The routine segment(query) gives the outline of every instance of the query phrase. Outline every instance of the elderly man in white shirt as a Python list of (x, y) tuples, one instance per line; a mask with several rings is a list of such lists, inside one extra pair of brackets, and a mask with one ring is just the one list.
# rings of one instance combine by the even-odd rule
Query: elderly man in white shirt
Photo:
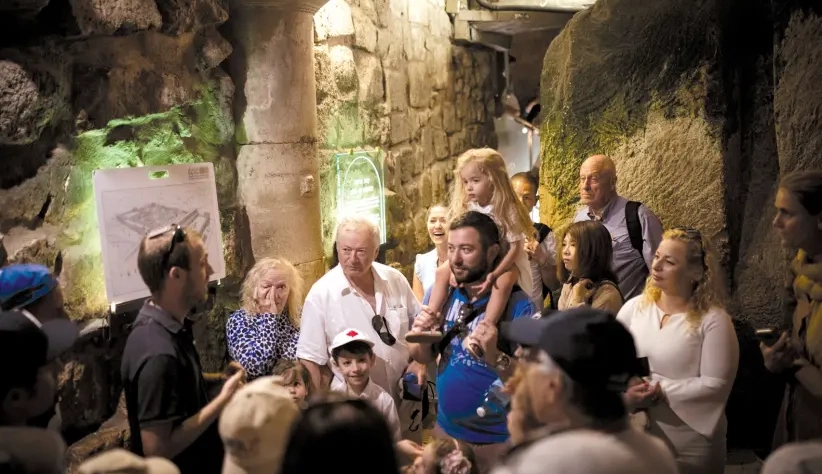
[(331, 341), (343, 329), (351, 327), (363, 332), (376, 343), (373, 349), (377, 362), (371, 371), (372, 381), (387, 391), (397, 401), (400, 394), (399, 381), (407, 367), (422, 381), (425, 377), (425, 366), (415, 363), (409, 368), (409, 352), (404, 338), (421, 307), (405, 277), (397, 270), (375, 262), (379, 249), (379, 230), (374, 223), (362, 217), (347, 217), (338, 224), (336, 242), (340, 262), (312, 286), (305, 300), (296, 355), (306, 367), (311, 377), (312, 391), (326, 389), (330, 386), (332, 375), (342, 381), (339, 371), (329, 363)]

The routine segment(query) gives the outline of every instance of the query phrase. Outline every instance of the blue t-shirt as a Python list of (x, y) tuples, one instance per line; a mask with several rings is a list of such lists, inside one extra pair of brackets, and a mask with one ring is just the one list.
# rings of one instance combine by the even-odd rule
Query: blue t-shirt
[[(438, 402), (437, 423), (450, 437), (473, 443), (485, 444), (506, 442), (509, 436), (505, 416), (490, 414), (483, 418), (478, 416), (475, 410), (482, 405), (487, 390), (498, 377), (494, 369), (484, 362), (475, 358), (462, 348), (463, 338), (454, 337), (440, 359), (437, 374), (437, 388)], [(503, 322), (523, 317), (531, 317), (535, 311), (534, 307), (527, 294), (520, 290), (512, 293)], [(467, 301), (463, 293), (455, 291), (452, 297), (455, 301), (451, 304), (446, 317), (444, 332), (450, 330), (458, 319), (461, 306)], [(469, 334), (484, 317), (484, 313), (476, 317), (469, 325)], [(487, 297), (476, 301), (474, 305), (481, 305), (487, 302)], [(449, 301), (444, 307), (448, 308)]]

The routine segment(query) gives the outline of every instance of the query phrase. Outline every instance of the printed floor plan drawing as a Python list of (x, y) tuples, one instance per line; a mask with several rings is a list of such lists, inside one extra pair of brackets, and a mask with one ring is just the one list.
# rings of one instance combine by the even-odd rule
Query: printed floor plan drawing
[(107, 296), (112, 303), (121, 303), (132, 300), (147, 292), (137, 267), (137, 256), (141, 240), (151, 231), (175, 224), (200, 234), (209, 254), (209, 261), (216, 274), (212, 279), (224, 278), (225, 270), (215, 185), (212, 168), (208, 169), (209, 173), (191, 172), (191, 165), (178, 165), (164, 168), (169, 171), (171, 179), (155, 180), (148, 178), (147, 168), (104, 170), (95, 174), (95, 192), (97, 199)]

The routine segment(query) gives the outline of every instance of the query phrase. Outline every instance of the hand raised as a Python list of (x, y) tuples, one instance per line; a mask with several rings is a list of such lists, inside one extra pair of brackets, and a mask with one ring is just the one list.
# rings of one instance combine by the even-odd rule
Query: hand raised
[(421, 310), (414, 320), (411, 330), (412, 332), (429, 331), (439, 329), (440, 323), (440, 313), (435, 311), (430, 306), (422, 306)]
[(788, 332), (783, 332), (777, 342), (770, 347), (763, 343), (760, 343), (760, 350), (762, 354), (765, 367), (770, 371), (774, 373), (778, 373), (790, 368), (796, 358), (793, 350), (789, 344), (789, 336)]

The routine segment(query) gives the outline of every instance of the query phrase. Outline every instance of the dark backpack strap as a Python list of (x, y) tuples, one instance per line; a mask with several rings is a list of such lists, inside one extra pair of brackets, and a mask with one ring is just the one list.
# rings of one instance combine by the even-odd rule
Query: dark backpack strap
[(643, 237), (642, 232), (643, 232), (641, 224), (639, 220), (638, 209), (641, 203), (636, 201), (628, 201), (625, 208), (626, 222), (632, 247), (636, 249), (641, 255), (643, 252)]
[[(478, 315), (484, 312), (487, 305), (487, 300), (486, 302), (473, 308), (472, 312), (467, 315), (462, 319), (458, 319), (448, 332), (443, 335), (443, 339), (439, 343), (438, 348), (438, 353), (441, 354), (446, 350), (450, 343), (462, 330), (464, 328), (468, 327), (471, 322), (478, 317)], [(451, 298), (453, 291), (449, 291), (449, 300)], [(448, 306), (449, 310), (453, 304), (452, 300)], [(446, 318), (448, 313), (443, 313)]]
[[(488, 299), (485, 303), (473, 307), (473, 311), (462, 319), (457, 321), (447, 333), (445, 333), (437, 348), (440, 355), (446, 350), (450, 343), (461, 331), (463, 327), (468, 327), (471, 322), (484, 312), (487, 305), (490, 300), (490, 295)], [(513, 349), (510, 343), (502, 337), (498, 337), (497, 346), (499, 350), (509, 355), (513, 355)], [(510, 306), (512, 303), (509, 297), (509, 301), (505, 309), (505, 314), (510, 314)], [(512, 288), (511, 293), (522, 291), (520, 287), (515, 284)], [(505, 322), (505, 318), (501, 318), (497, 326), (499, 330), (501, 322)], [(449, 292), (449, 301), (453, 295), (453, 287)], [(449, 311), (453, 304), (453, 300), (447, 306)]]
[(538, 242), (542, 242), (551, 232), (551, 228), (545, 224), (539, 223), (534, 223), (534, 227), (537, 232)]

